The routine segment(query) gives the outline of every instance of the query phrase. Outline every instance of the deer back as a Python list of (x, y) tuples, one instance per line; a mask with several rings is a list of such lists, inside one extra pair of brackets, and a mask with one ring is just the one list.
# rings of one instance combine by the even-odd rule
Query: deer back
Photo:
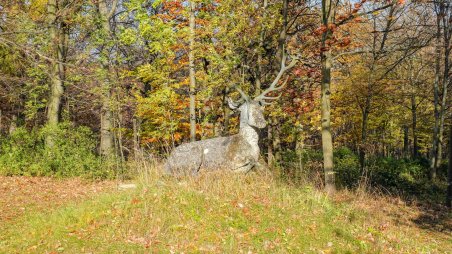
[(200, 170), (200, 169), (212, 171), (213, 170), (234, 170), (251, 160), (257, 160), (255, 157), (252, 146), (244, 139), (242, 135), (239, 134), (227, 137), (222, 137), (188, 143), (180, 145), (173, 150), (168, 159), (166, 166), (167, 173), (173, 174), (182, 173), (188, 173)]

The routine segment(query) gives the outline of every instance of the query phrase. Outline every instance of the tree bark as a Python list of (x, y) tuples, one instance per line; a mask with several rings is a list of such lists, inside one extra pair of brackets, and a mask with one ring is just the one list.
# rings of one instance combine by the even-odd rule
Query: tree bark
[[(111, 60), (110, 54), (108, 48), (107, 43), (103, 43), (102, 47), (100, 59), (102, 67), (104, 74), (102, 86), (102, 103), (100, 115), (101, 126), (100, 130), (101, 134), (100, 147), (100, 154), (104, 157), (108, 157), (112, 155), (114, 148), (112, 128), (113, 126), (113, 113), (111, 108), (112, 98), (112, 84), (111, 80), (110, 73), (112, 73)], [(101, 0), (98, 4), (100, 17), (102, 24), (102, 28), (107, 34), (107, 38), (103, 38), (107, 41), (111, 38), (111, 32), (110, 19), (115, 10), (116, 6), (116, 1), (113, 5), (111, 10), (109, 11), (105, 0)]]
[[(325, 180), (325, 190), (328, 195), (332, 195), (336, 192), (333, 158), (333, 143), (331, 131), (331, 101), (330, 103), (331, 92), (330, 88), (331, 84), (331, 75), (332, 61), (333, 61), (331, 48), (327, 43), (332, 37), (332, 33), (331, 29), (327, 29), (322, 36), (321, 45), (321, 58), (322, 72), (321, 95), (321, 111), (322, 145)], [(332, 2), (335, 0), (322, 0), (322, 24), (327, 28), (329, 24), (333, 24), (335, 20), (336, 2)]]
[(273, 122), (273, 133), (274, 131), (273, 138), (273, 145), (274, 159), (277, 163), (281, 162), (281, 139), (280, 135), (281, 129), (280, 122), (276, 119), (274, 117)]
[(404, 158), (409, 158), (409, 153), (410, 155), (409, 148), (409, 128), (406, 124), (405, 126), (403, 126), (404, 137), (403, 150), (403, 154)]
[(285, 52), (284, 53), (284, 48), (287, 36), (288, 15), (288, 0), (283, 0), (283, 7), (282, 11), (283, 21), (283, 26), (280, 32), (278, 39), (278, 46), (276, 54), (275, 68), (277, 69), (279, 66), (281, 62), (283, 56)]
[[(265, 25), (262, 25), (259, 38), (258, 56), (257, 63), (256, 81), (255, 86), (255, 94), (256, 96), (260, 94), (263, 80), (262, 74), (263, 72), (262, 64), (263, 60), (264, 47), (265, 37)], [(268, 1), (264, 0), (263, 5), (263, 9), (262, 20), (265, 21), (267, 17), (267, 13), (266, 10), (268, 5)]]
[(267, 127), (267, 162), (270, 167), (271, 165), (272, 167), (274, 158), (273, 149), (273, 142), (272, 144), (273, 136), (273, 128), (271, 118), (270, 120)]
[(13, 134), (14, 132), (17, 128), (17, 116), (15, 115), (13, 115), (11, 119), (8, 131), (9, 135)]
[[(64, 80), (65, 66), (64, 66), (67, 44), (67, 26), (57, 18), (57, 11), (59, 2), (56, 0), (49, 0), (47, 6), (47, 21), (49, 28), (49, 35), (52, 46), (52, 53), (51, 51), (52, 58), (50, 62), (50, 90), (49, 99), (47, 105), (47, 124), (53, 127), (57, 126), (60, 121), (61, 113), (62, 98), (64, 91)], [(54, 143), (50, 135), (45, 138), (46, 147), (52, 147)]]
[(366, 151), (367, 144), (366, 146), (367, 140), (367, 132), (368, 122), (370, 110), (370, 105), (371, 99), (369, 95), (366, 99), (366, 103), (363, 109), (362, 110), (362, 117), (361, 138), (361, 144), (359, 150), (359, 160), (361, 172), (364, 172)]
[(439, 135), (440, 116), (439, 107), (439, 89), (441, 68), (440, 64), (441, 50), (440, 42), (441, 44), (441, 10), (437, 15), (437, 22), (436, 26), (437, 26), (435, 46), (436, 50), (435, 51), (435, 69), (434, 92), (434, 125), (432, 142), (432, 146), (430, 158), (430, 178), (435, 180), (437, 173), (437, 167)]
[(189, 92), (190, 94), (190, 138), (191, 142), (196, 141), (196, 107), (195, 103), (196, 97), (196, 85), (195, 72), (195, 68), (194, 61), (195, 63), (194, 55), (195, 33), (195, 4), (193, 0), (190, 0), (190, 8), (189, 27), (190, 31), (189, 42), (189, 64), (190, 86)]
[(411, 95), (411, 104), (412, 124), (412, 128), (413, 148), (413, 158), (417, 158), (419, 149), (418, 148), (417, 128), (417, 108), (415, 95), (413, 92)]
[(443, 9), (442, 13), (443, 13), (442, 17), (443, 23), (443, 46), (444, 52), (443, 65), (444, 71), (443, 69), (442, 86), (442, 97), (440, 109), (440, 120), (439, 124), (438, 145), (437, 159), (436, 162), (437, 167), (441, 165), (442, 157), (442, 153), (444, 130), (444, 125), (447, 107), (447, 100), (448, 88), (450, 77), (450, 61), (449, 63), (451, 49), (450, 45), (451, 35), (450, 26), (452, 26), (447, 19), (447, 13), (449, 13), (451, 6), (446, 6), (444, 2), (442, 8)]
[(226, 88), (223, 90), (223, 114), (224, 118), (222, 134), (224, 136), (228, 136), (229, 134), (229, 130), (230, 114), (231, 110), (228, 105), (227, 97), (230, 89)]
[(450, 126), (449, 143), (449, 155), (448, 176), (448, 180), (447, 197), (446, 204), (449, 208), (452, 207), (452, 125)]

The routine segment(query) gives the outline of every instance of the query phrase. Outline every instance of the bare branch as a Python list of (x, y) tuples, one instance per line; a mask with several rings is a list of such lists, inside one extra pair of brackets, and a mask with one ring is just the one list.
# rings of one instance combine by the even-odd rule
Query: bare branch
[(349, 15), (346, 19), (344, 19), (334, 25), (338, 26), (342, 25), (353, 19), (357, 17), (363, 16), (379, 11), (386, 9), (394, 5), (394, 2), (391, 3), (378, 8), (374, 9), (373, 10), (361, 13), (353, 14)]
[(112, 4), (112, 6), (107, 18), (107, 20), (109, 20), (112, 18), (115, 13), (117, 7), (118, 1), (119, 0), (114, 0)]

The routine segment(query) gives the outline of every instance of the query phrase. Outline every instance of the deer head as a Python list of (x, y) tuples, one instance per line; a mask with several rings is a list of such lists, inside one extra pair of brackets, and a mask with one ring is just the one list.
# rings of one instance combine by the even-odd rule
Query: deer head
[(238, 110), (241, 112), (240, 119), (240, 127), (243, 127), (245, 124), (253, 127), (261, 129), (266, 127), (267, 123), (265, 119), (263, 114), (265, 105), (269, 105), (276, 100), (280, 98), (282, 94), (275, 96), (268, 96), (272, 92), (279, 91), (284, 88), (287, 82), (288, 78), (281, 84), (279, 85), (279, 81), (284, 73), (295, 65), (299, 58), (293, 58), (290, 64), (286, 66), (286, 61), (287, 55), (284, 54), (282, 58), (281, 64), (281, 68), (279, 72), (274, 80), (267, 89), (266, 89), (259, 95), (252, 99), (238, 87), (234, 86), (236, 90), (241, 94), (241, 98), (238, 102), (234, 102), (232, 99), (228, 98), (228, 103), (230, 108), (234, 110)]

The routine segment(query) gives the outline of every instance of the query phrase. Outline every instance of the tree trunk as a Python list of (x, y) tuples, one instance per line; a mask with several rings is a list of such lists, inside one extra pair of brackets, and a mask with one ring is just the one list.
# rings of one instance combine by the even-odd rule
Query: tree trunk
[(413, 147), (413, 158), (417, 158), (419, 149), (418, 148), (417, 129), (417, 107), (414, 93), (412, 93), (411, 98), (411, 105), (412, 123), (412, 129)]
[(140, 152), (139, 133), (139, 129), (137, 121), (136, 117), (135, 119), (134, 117), (132, 121), (133, 127), (133, 151), (134, 149), (133, 153), (135, 161), (137, 162), (140, 157)]
[[(57, 16), (58, 2), (57, 0), (49, 0), (47, 6), (47, 17), (49, 29), (49, 35), (52, 46), (52, 59), (50, 62), (50, 92), (47, 107), (47, 124), (53, 127), (57, 126), (60, 120), (61, 114), (62, 97), (64, 92), (64, 76), (65, 68), (64, 64), (67, 45), (66, 25), (62, 22), (58, 24), (59, 21)], [(52, 147), (54, 143), (50, 135), (45, 138), (47, 148), (48, 147)]]
[[(263, 80), (262, 74), (263, 72), (262, 64), (263, 60), (264, 47), (265, 33), (265, 25), (262, 25), (260, 34), (259, 38), (259, 42), (257, 66), (256, 80), (255, 87), (255, 94), (256, 96), (260, 94)], [(267, 13), (266, 10), (268, 5), (268, 1), (264, 0), (263, 5), (263, 11), (262, 20), (266, 20)]]
[(449, 145), (449, 153), (448, 178), (447, 199), (446, 204), (449, 208), (452, 207), (452, 125), (450, 126)]
[(409, 148), (409, 127), (407, 126), (403, 126), (404, 135), (403, 150), (403, 154), (404, 158), (409, 158), (409, 153), (410, 155)]
[[(332, 31), (328, 29), (322, 34), (321, 49), (322, 80), (321, 89), (321, 111), (322, 145), (325, 180), (325, 190), (329, 196), (336, 192), (333, 159), (333, 143), (331, 131), (331, 105), (330, 101), (331, 93), (330, 87), (331, 83), (331, 75), (332, 61), (333, 61), (331, 48), (327, 43), (332, 37)], [(332, 0), (324, 0), (322, 3), (322, 23), (327, 29), (329, 24), (333, 24), (335, 15), (336, 5)]]
[[(443, 37), (444, 59), (442, 83), (442, 98), (440, 110), (439, 135), (438, 133), (438, 147), (437, 158), (436, 163), (437, 167), (440, 166), (442, 158), (442, 153), (444, 130), (444, 125), (447, 107), (447, 100), (448, 88), (450, 77), (450, 61), (449, 63), (450, 53), (451, 49), (450, 44), (451, 37), (449, 29), (452, 24), (447, 24), (449, 23), (446, 17), (448, 10), (446, 12), (446, 7), (443, 2), (443, 7), (442, 5), (444, 15), (442, 15), (443, 21)], [(452, 8), (448, 6), (447, 8)]]
[(273, 136), (273, 130), (272, 121), (270, 118), (269, 121), (267, 128), (267, 162), (270, 167), (271, 165), (272, 167), (274, 158), (273, 149), (273, 142), (272, 144)]
[[(111, 107), (112, 99), (112, 83), (110, 75), (113, 71), (111, 67), (111, 59), (107, 44), (102, 45), (101, 55), (100, 59), (104, 75), (103, 79), (102, 88), (102, 103), (100, 115), (101, 126), (100, 130), (101, 134), (100, 147), (100, 152), (101, 156), (106, 157), (111, 156), (114, 149), (113, 135), (112, 131), (113, 123), (113, 115)], [(105, 0), (101, 0), (99, 3), (99, 12), (102, 23), (102, 28), (107, 34), (107, 38), (103, 38), (107, 41), (111, 38), (111, 32), (110, 19), (115, 10), (116, 4), (114, 3), (111, 10), (109, 11)]]
[(361, 138), (361, 143), (359, 151), (359, 160), (361, 172), (365, 171), (364, 170), (365, 164), (366, 146), (367, 148), (366, 142), (367, 144), (367, 130), (369, 113), (370, 101), (370, 97), (366, 98), (366, 104), (363, 110), (362, 111), (362, 119)]
[(189, 43), (189, 64), (190, 86), (190, 138), (191, 142), (196, 141), (196, 107), (195, 109), (196, 91), (195, 68), (194, 61), (195, 63), (194, 55), (195, 33), (195, 4), (193, 0), (190, 0), (190, 9), (189, 26), (190, 30)]
[(437, 29), (436, 33), (435, 68), (434, 93), (434, 125), (432, 142), (432, 146), (430, 158), (430, 178), (435, 180), (437, 172), (437, 167), (439, 135), (440, 116), (439, 107), (439, 89), (441, 66), (440, 67), (441, 48), (440, 44), (441, 40), (441, 19), (440, 14), (437, 14)]
[(227, 98), (229, 91), (228, 87), (223, 90), (223, 114), (224, 118), (222, 135), (224, 136), (228, 136), (229, 135), (229, 131), (230, 113), (231, 109), (229, 108)]
[(17, 128), (17, 116), (15, 115), (13, 115), (11, 120), (10, 123), (9, 129), (8, 131), (9, 135), (13, 134), (14, 132)]
[(278, 163), (282, 162), (281, 161), (281, 140), (280, 136), (281, 128), (279, 121), (276, 119), (274, 119), (273, 124), (273, 133), (274, 131), (273, 138), (273, 144), (274, 160)]
[(276, 54), (275, 68), (276, 70), (279, 66), (281, 62), (283, 56), (285, 52), (284, 53), (284, 48), (287, 36), (287, 27), (288, 23), (287, 19), (288, 15), (288, 0), (283, 0), (283, 7), (282, 11), (283, 21), (283, 26), (280, 32), (278, 39), (278, 46)]

